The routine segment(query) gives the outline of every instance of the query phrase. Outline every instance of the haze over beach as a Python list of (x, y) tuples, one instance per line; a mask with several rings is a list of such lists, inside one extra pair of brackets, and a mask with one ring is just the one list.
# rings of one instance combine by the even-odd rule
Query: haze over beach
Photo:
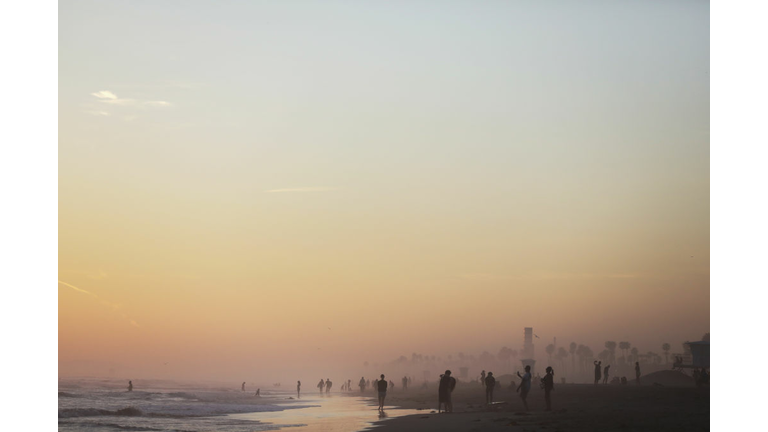
[[(170, 382), (279, 383), (290, 388), (300, 378), (309, 392), (321, 376), (338, 380), (372, 378), (389, 369), (422, 379), (423, 365), (403, 366), (417, 355), (437, 358), (429, 368), (433, 380), (463, 357), (523, 348), (523, 327), (533, 327), (538, 364), (552, 364), (544, 347), (583, 344), (597, 357), (607, 341), (628, 342), (641, 353), (683, 352), (682, 342), (699, 340), (710, 331), (709, 3), (693, 1), (659, 2), (119, 2), (67, 1), (59, 4), (59, 203), (58, 360), (60, 380), (94, 377)], [(569, 381), (588, 382), (591, 371), (566, 373), (570, 359), (560, 362)], [(669, 369), (666, 360), (655, 359), (658, 369)], [(519, 358), (505, 372), (520, 370)]]

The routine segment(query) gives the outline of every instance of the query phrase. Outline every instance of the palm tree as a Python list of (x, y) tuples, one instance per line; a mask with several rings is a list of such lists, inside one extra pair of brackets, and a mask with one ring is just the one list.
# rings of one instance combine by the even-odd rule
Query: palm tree
[(557, 351), (556, 358), (560, 361), (560, 365), (563, 369), (565, 368), (564, 363), (564, 359), (568, 356), (568, 352), (566, 351), (564, 347), (559, 347)]
[(669, 343), (663, 343), (662, 346), (662, 350), (664, 351), (665, 359), (665, 363), (668, 363), (668, 354), (671, 347)]
[(575, 355), (577, 347), (577, 345), (575, 342), (571, 342), (569, 346), (569, 352), (571, 356), (572, 362), (572, 373), (576, 374), (575, 373)]
[(548, 356), (550, 365), (552, 362), (552, 355), (555, 351), (555, 347), (554, 344), (550, 344), (546, 346), (545, 350)]
[(612, 361), (615, 362), (615, 351), (617, 344), (615, 341), (606, 341), (605, 344), (605, 348), (609, 350), (611, 357)]
[(510, 367), (509, 362), (511, 355), (512, 350), (510, 348), (506, 347), (502, 347), (499, 352), (497, 356), (498, 359), (504, 363), (505, 367)]
[(582, 344), (579, 344), (576, 350), (576, 352), (579, 357), (580, 368), (583, 372), (584, 368), (584, 358), (585, 356), (584, 351), (586, 347)]
[(624, 342), (619, 342), (619, 349), (622, 350), (623, 356), (625, 361), (627, 361), (627, 352), (625, 351), (629, 350), (630, 346), (631, 346), (629, 342), (628, 342), (622, 341)]

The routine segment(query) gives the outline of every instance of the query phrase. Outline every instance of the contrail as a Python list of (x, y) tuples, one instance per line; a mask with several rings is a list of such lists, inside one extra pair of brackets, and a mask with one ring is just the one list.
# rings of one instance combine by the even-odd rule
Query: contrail
[(74, 286), (65, 282), (58, 280), (59, 283), (69, 287), (79, 292), (80, 292), (91, 295), (95, 295), (87, 291)]
[[(59, 283), (69, 287), (75, 290), (92, 296), (96, 298), (100, 298), (96, 294), (90, 293), (90, 292), (77, 287), (68, 283), (58, 280)], [(120, 309), (120, 305), (114, 304), (105, 300), (101, 300), (103, 304), (115, 310)], [(127, 320), (132, 326), (139, 327), (139, 325), (125, 313), (122, 313), (122, 317)]]

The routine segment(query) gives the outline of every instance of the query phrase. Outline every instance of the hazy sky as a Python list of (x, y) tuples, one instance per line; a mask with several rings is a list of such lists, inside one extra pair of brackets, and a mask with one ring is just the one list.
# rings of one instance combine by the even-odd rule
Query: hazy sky
[(414, 352), (442, 354), (520, 347), (524, 325), (545, 339), (589, 344), (598, 352), (604, 340), (628, 340), (643, 352), (697, 338), (709, 330), (709, 3), (700, 1), (486, 2), (266, 2), (101, 2), (62, 1), (59, 5), (59, 278), (59, 374), (76, 359), (114, 365), (148, 377), (232, 377), (256, 367), (265, 378), (270, 372), (391, 358)]

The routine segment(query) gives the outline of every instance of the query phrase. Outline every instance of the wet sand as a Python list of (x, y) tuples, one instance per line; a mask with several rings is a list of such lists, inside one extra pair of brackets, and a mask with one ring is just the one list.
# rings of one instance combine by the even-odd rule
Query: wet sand
[(377, 424), (376, 432), (401, 431), (575, 431), (698, 431), (709, 430), (709, 388), (604, 385), (600, 386), (573, 384), (557, 385), (552, 395), (553, 412), (546, 412), (543, 391), (537, 388), (532, 389), (528, 397), (530, 411), (526, 413), (517, 392), (506, 390), (495, 392), (494, 398), (497, 403), (486, 407), (484, 389), (479, 385), (458, 386), (453, 395), (454, 414), (436, 414), (437, 402), (436, 388), (429, 391), (418, 390), (391, 392), (387, 399), (388, 403), (412, 409), (420, 409), (419, 414), (401, 417)]
[(385, 407), (384, 414), (379, 413), (377, 401), (371, 397), (371, 392), (364, 395), (349, 393), (336, 393), (329, 396), (309, 395), (303, 396), (300, 400), (302, 405), (307, 404), (312, 406), (307, 408), (289, 409), (284, 411), (237, 414), (231, 414), (230, 417), (234, 419), (257, 421), (263, 424), (268, 424), (276, 429), (296, 430), (298, 432), (355, 432), (367, 429), (377, 420), (382, 420), (382, 425), (396, 417), (417, 414), (421, 411), (413, 409), (396, 409), (388, 403)]

